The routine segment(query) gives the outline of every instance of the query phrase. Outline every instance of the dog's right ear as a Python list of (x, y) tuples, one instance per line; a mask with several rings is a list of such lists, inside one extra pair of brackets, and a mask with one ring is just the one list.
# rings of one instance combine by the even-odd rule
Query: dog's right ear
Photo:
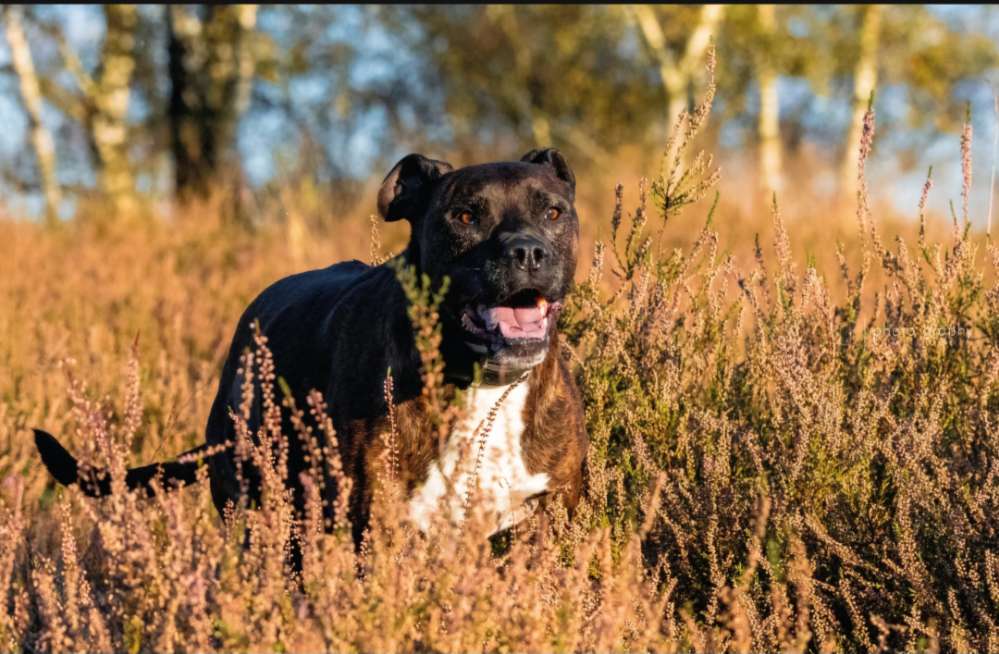
[(428, 158), (420, 154), (409, 154), (398, 162), (388, 174), (384, 180), (378, 194), (378, 210), (382, 217), (389, 222), (403, 218), (410, 219), (417, 217), (424, 208), (427, 200), (427, 191), (430, 183), (454, 169), (449, 163)]

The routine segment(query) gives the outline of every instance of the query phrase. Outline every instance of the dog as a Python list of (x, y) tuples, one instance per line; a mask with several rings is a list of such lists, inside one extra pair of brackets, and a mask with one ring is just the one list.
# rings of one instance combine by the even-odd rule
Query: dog
[[(459, 167), (414, 153), (402, 158), (385, 177), (377, 196), (378, 211), (386, 221), (408, 220), (412, 231), (405, 251), (381, 265), (371, 266), (355, 260), (286, 277), (267, 288), (247, 307), (236, 328), (207, 423), (205, 443), (173, 460), (127, 470), (126, 487), (151, 492), (155, 478), (167, 489), (195, 482), (201, 456), (207, 463), (213, 502), (221, 515), (227, 506), (260, 502), (260, 472), (231, 446), (238, 438), (230, 411), (239, 415), (243, 392), (240, 355), (254, 347), (254, 325), (266, 337), (280, 376), (300, 408), (313, 388), (323, 393), (335, 431), (344, 473), (352, 480), (347, 510), (356, 542), (360, 542), (369, 522), (372, 497), (381, 472), (391, 406), (397, 435), (397, 468), (410, 519), (425, 532), (443, 507), (460, 520), (466, 507), (461, 498), (474, 488), (495, 533), (514, 525), (557, 496), (571, 512), (580, 498), (587, 441), (580, 394), (560, 351), (556, 323), (560, 308), (574, 280), (580, 227), (574, 203), (575, 176), (562, 154), (552, 148), (529, 151), (521, 160)], [(447, 277), (450, 283), (439, 309), (445, 384), (465, 391), (467, 413), (444, 440), (437, 435), (421, 394), (423, 379), (405, 292), (396, 273), (400, 265), (412, 267), (438, 289)], [(60, 484), (77, 484), (86, 495), (98, 497), (112, 492), (108, 472), (84, 468), (51, 434), (35, 429), (35, 441), (43, 463)], [(299, 516), (304, 511), (305, 491), (301, 475), (310, 468), (305, 444), (289, 437), (286, 480)], [(328, 528), (338, 492), (327, 462), (323, 462), (322, 497)], [(264, 417), (257, 392), (247, 426), (255, 434)], [(392, 374), (392, 405), (386, 401), (385, 377)], [(283, 434), (296, 434), (288, 416), (283, 417)], [(476, 449), (477, 466), (467, 464), (467, 450)], [(321, 448), (323, 431), (311, 420)]]

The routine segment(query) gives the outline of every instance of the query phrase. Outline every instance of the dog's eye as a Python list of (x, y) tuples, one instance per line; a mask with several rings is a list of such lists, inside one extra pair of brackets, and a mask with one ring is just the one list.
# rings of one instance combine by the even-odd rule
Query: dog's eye
[(474, 215), (471, 211), (465, 210), (458, 214), (458, 219), (462, 224), (467, 225), (471, 225), (475, 223), (476, 219)]
[(546, 219), (550, 221), (554, 221), (558, 220), (561, 215), (561, 210), (556, 207), (551, 207), (545, 211), (545, 215)]

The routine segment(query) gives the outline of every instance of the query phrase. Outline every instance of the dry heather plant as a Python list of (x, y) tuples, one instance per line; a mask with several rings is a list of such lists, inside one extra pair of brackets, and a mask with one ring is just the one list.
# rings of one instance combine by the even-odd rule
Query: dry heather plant
[[(264, 490), (260, 507), (238, 506), (218, 521), (205, 488), (141, 497), (121, 489), (127, 459), (177, 451), (195, 439), (214, 383), (210, 362), (241, 299), (210, 267), (239, 270), (226, 253), (160, 277), (163, 283), (203, 284), (218, 292), (229, 308), (168, 328), (182, 304), (158, 308), (165, 322), (142, 333), (153, 345), (130, 350), (124, 375), (92, 360), (67, 361), (60, 373), (40, 353), (82, 338), (95, 351), (133, 340), (129, 323), (74, 328), (86, 305), (60, 315), (61, 289), (38, 301), (35, 332), (0, 319), (0, 333), (13, 336), (45, 366), (44, 382), (33, 381), (11, 346), (0, 351), (18, 373), (0, 389), (2, 504), (0, 511), (0, 649), (14, 651), (737, 651), (999, 651), (999, 285), (984, 281), (999, 268), (999, 249), (989, 242), (981, 253), (966, 226), (944, 243), (882, 244), (861, 182), (858, 209), (863, 255), (856, 271), (840, 251), (846, 296), (838, 301), (814, 266), (798, 267), (776, 200), (772, 212), (775, 257), (768, 262), (757, 244), (755, 265), (744, 271), (720, 252), (711, 212), (692, 246), (665, 253), (652, 245), (666, 225), (650, 225), (646, 184), (633, 211), (626, 211), (619, 186), (609, 242), (596, 244), (590, 276), (577, 287), (561, 318), (563, 346), (577, 368), (591, 441), (585, 499), (571, 518), (557, 506), (492, 542), (478, 536), (475, 512), (465, 525), (439, 518), (428, 538), (409, 526), (394, 481), (395, 430), (386, 435), (386, 468), (365, 546), (355, 552), (343, 503), (325, 517), (319, 499), (324, 465), (335, 483), (348, 490), (323, 398), (316, 392), (300, 407), (280, 390), (281, 362), (272, 360), (263, 336), (244, 357), (245, 404), (233, 414), (241, 452), (260, 469)], [(110, 467), (121, 492), (97, 502), (49, 485), (27, 445), (26, 427), (43, 421), (67, 431), (85, 460)], [(682, 119), (650, 194), (663, 221), (710, 193), (717, 174), (708, 157), (686, 152), (710, 110), (710, 99)], [(458, 417), (442, 375), (434, 304), (441, 292), (403, 274), (423, 359), (426, 396), (443, 430)], [(294, 520), (280, 474), (290, 438), (304, 438), (316, 468), (305, 483), (310, 499), (304, 520)], [(874, 138), (874, 113), (869, 110), (860, 157), (860, 178)], [(251, 434), (245, 416), (256, 397), (268, 418)], [(293, 542), (301, 548), (302, 573), (293, 577), (285, 564)], [(36, 296), (27, 285), (9, 289), (6, 308)], [(869, 267), (881, 267), (883, 284), (870, 290)], [(282, 412), (290, 413), (296, 434), (281, 433)], [(310, 421), (324, 431), (328, 447), (320, 451)], [(190, 398), (187, 405), (172, 404), (172, 394)], [(142, 363), (143, 349), (163, 353)]]

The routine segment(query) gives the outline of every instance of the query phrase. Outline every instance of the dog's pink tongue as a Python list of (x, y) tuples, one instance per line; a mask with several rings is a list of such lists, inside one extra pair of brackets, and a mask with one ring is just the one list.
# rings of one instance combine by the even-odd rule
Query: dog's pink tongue
[(544, 336), (546, 326), (545, 322), (546, 312), (543, 306), (517, 308), (507, 307), (495, 307), (488, 310), (490, 321), (499, 325), (502, 335), (507, 338), (540, 338)]
[(523, 307), (521, 308), (514, 308), (513, 312), (517, 322), (522, 328), (526, 328), (528, 325), (540, 323), (544, 316), (544, 312), (538, 307)]

